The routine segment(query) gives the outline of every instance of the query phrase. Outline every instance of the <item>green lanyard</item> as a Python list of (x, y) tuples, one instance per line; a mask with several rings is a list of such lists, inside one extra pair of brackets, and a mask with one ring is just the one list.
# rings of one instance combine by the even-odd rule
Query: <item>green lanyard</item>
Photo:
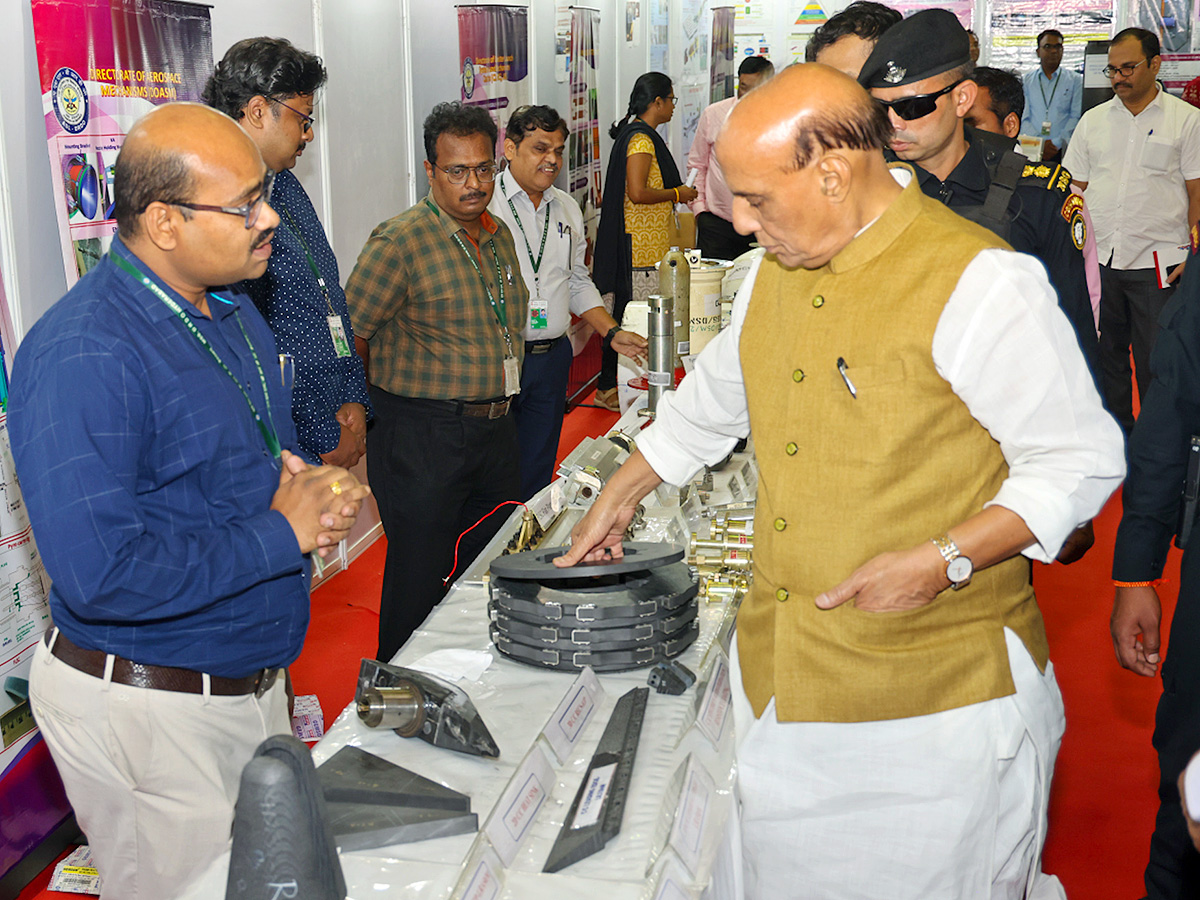
[(1050, 104), (1053, 100), (1057, 88), (1061, 79), (1061, 68), (1056, 71), (1056, 76), (1053, 80), (1053, 85), (1049, 100), (1047, 100), (1044, 89), (1044, 82), (1039, 72), (1038, 78), (1039, 86), (1044, 103), (1046, 107), (1046, 114), (1049, 118), (1050, 110)]
[(275, 209), (283, 214), (287, 221), (287, 227), (299, 241), (303, 250), (308, 265), (321, 291), (326, 303), (329, 315), (336, 315), (332, 305), (328, 288), (307, 243), (289, 210), (279, 205), (273, 205)]
[[(205, 349), (240, 390), (265, 441), (268, 448), (276, 461), (281, 460), (281, 446), (273, 425), (267, 426), (246, 389), (221, 358), (217, 352), (176, 301), (164, 292), (160, 286), (115, 252), (111, 257), (115, 263), (147, 288), (176, 315), (195, 340)], [(262, 384), (263, 394), (269, 405), (269, 393), (264, 373), (254, 347), (240, 320), (240, 316), (235, 309), (235, 316), (244, 339), (251, 353)]]
[(538, 256), (535, 260), (523, 225), (511, 198), (508, 197), (506, 185), (502, 182), (502, 189), (511, 212), (522, 234), (529, 259), (532, 265), (535, 276), (539, 273), (540, 266), (543, 259), (550, 222), (550, 215), (549, 202), (544, 200), (546, 204), (545, 221)]

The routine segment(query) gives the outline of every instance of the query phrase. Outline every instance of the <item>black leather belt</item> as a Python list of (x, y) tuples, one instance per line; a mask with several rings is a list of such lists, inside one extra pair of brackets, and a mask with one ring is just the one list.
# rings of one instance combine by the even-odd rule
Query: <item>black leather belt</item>
[[(114, 655), (111, 682), (141, 688), (196, 694), (203, 694), (203, 673), (194, 670), (141, 664)], [(51, 642), (52, 631), (48, 632), (45, 641), (52, 654), (67, 665), (85, 674), (103, 679), (108, 655), (102, 651), (79, 648), (59, 630), (56, 641)], [(261, 669), (252, 675), (237, 679), (209, 675), (210, 695), (235, 696), (253, 694), (260, 697), (271, 689), (282, 669)]]
[(549, 352), (560, 342), (565, 339), (566, 335), (562, 335), (553, 339), (530, 341), (525, 341), (525, 353), (535, 355), (544, 354)]

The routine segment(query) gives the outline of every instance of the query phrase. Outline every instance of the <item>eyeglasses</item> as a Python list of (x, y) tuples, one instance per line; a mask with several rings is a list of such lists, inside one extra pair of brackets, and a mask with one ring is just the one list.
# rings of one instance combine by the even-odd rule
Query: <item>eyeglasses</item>
[(269, 100), (282, 106), (294, 113), (301, 119), (302, 132), (306, 132), (313, 131), (315, 127), (315, 117), (304, 113), (298, 110), (286, 103), (270, 96)]
[(219, 212), (244, 217), (246, 230), (252, 228), (256, 222), (263, 207), (269, 202), (272, 192), (276, 172), (268, 170), (262, 182), (262, 188), (259, 194), (247, 204), (237, 207), (229, 207), (176, 201), (169, 204), (193, 210)]
[(1119, 66), (1106, 65), (1101, 71), (1104, 75), (1110, 79), (1119, 73), (1122, 77), (1128, 77), (1132, 75), (1137, 67), (1149, 61), (1145, 58), (1137, 63)]
[(498, 170), (494, 161), (476, 166), (468, 166), (458, 165), (445, 168), (434, 163), (430, 163), (436, 169), (441, 169), (446, 175), (448, 182), (453, 185), (460, 185), (466, 183), (470, 173), (474, 172), (479, 182), (484, 183), (494, 182)]
[(962, 83), (963, 78), (937, 92), (906, 97), (890, 101), (874, 98), (876, 102), (887, 110), (895, 112), (898, 117), (906, 121), (911, 121), (930, 115), (936, 108), (938, 99), (949, 92)]

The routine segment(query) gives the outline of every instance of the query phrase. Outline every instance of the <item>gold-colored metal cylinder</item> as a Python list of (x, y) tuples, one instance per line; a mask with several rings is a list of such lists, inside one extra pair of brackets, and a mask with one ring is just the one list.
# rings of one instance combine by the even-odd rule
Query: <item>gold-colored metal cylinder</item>
[(419, 733), (425, 722), (424, 694), (416, 684), (408, 681), (401, 681), (396, 686), (367, 688), (356, 704), (359, 717), (368, 727), (384, 727), (393, 729), (402, 737), (412, 737)]

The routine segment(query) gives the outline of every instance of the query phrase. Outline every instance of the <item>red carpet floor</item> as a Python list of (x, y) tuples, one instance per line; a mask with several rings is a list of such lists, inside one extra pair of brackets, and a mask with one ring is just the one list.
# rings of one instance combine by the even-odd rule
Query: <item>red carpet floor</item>
[[(1045, 870), (1059, 876), (1072, 900), (1130, 900), (1142, 896), (1141, 875), (1156, 807), (1157, 767), (1150, 740), (1160, 682), (1131, 675), (1116, 664), (1108, 631), (1112, 594), (1109, 571), (1120, 508), (1118, 495), (1096, 521), (1097, 543), (1083, 560), (1070, 567), (1035, 565), (1034, 579), (1049, 634), (1051, 654), (1066, 702), (1067, 730), (1058, 762), (1052, 797), (1050, 831), (1045, 856)], [(312, 594), (312, 622), (303, 653), (291, 670), (297, 694), (318, 694), (329, 725), (352, 698), (360, 658), (374, 653), (384, 550), (382, 539), (358, 558), (347, 572), (337, 575)], [(617, 418), (612, 413), (581, 407), (569, 416), (560, 447), (560, 458), (584, 437), (603, 433)], [(1167, 621), (1178, 582), (1178, 552), (1174, 552), (1167, 572), (1170, 583), (1162, 590)], [(20, 900), (71, 896), (47, 891), (48, 871), (20, 895)]]

